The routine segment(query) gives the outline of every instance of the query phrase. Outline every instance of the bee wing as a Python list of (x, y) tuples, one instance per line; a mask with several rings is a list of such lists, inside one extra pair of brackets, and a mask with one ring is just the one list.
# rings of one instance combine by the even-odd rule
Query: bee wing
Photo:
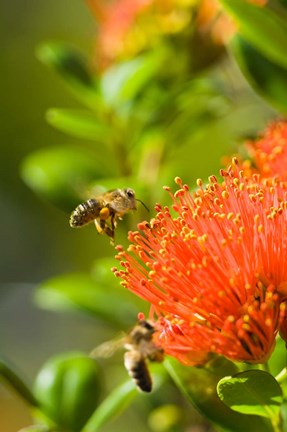
[(123, 347), (125, 343), (126, 339), (125, 337), (120, 337), (122, 338), (110, 340), (103, 343), (93, 349), (90, 354), (90, 357), (95, 358), (108, 358), (114, 355), (116, 351)]

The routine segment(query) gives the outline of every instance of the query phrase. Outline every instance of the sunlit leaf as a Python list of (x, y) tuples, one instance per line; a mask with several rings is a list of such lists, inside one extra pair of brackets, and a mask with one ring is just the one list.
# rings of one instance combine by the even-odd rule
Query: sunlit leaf
[(287, 114), (287, 70), (277, 64), (272, 62), (265, 57), (242, 37), (237, 35), (231, 42), (231, 48), (242, 71), (250, 83), (258, 93), (283, 113)]
[(245, 39), (263, 54), (271, 61), (287, 69), (287, 55), (286, 51), (287, 41), (287, 15), (281, 16), (266, 6), (264, 7), (259, 7), (244, 0), (221, 0), (221, 2), (227, 11), (231, 13), (239, 27), (238, 31)]
[(225, 377), (219, 381), (217, 388), (219, 397), (222, 401), (233, 410), (245, 414), (253, 414), (272, 419), (273, 418), (279, 415), (281, 405), (283, 401), (281, 387), (272, 375), (266, 372), (258, 370), (250, 370), (239, 373), (231, 377)]
[(258, 416), (249, 416), (238, 413), (232, 410), (221, 401), (217, 394), (216, 388), (220, 379), (228, 373), (232, 374), (237, 370), (234, 364), (223, 359), (219, 359), (213, 367), (207, 366), (200, 368), (184, 366), (173, 360), (169, 359), (164, 362), (170, 374), (179, 388), (191, 403), (206, 417), (213, 423), (225, 431), (234, 432), (250, 431), (271, 432), (273, 431), (271, 424), (268, 420)]
[(21, 169), (22, 178), (31, 189), (44, 198), (61, 208), (70, 211), (86, 196), (88, 186), (91, 181), (106, 175), (106, 171), (104, 166), (96, 161), (96, 156), (88, 152), (84, 152), (76, 148), (70, 147), (53, 147), (39, 150), (29, 155), (24, 159)]
[(106, 125), (105, 123), (100, 121), (92, 112), (68, 109), (53, 108), (48, 110), (46, 117), (48, 122), (49, 123), (56, 128), (66, 133), (76, 137), (92, 140), (102, 143), (105, 145), (107, 140), (110, 139), (111, 132), (111, 128)]

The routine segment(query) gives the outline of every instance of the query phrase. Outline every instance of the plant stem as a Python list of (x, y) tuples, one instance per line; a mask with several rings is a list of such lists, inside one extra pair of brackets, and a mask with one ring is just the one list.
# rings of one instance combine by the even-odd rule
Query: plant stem
[(272, 419), (271, 421), (273, 428), (274, 432), (284, 432), (284, 428), (281, 414), (280, 412), (279, 415)]
[(19, 377), (4, 361), (0, 359), (0, 376), (4, 376), (3, 377), (14, 389), (28, 404), (34, 407), (38, 407), (38, 403), (33, 394)]
[(264, 363), (259, 365), (258, 364), (259, 369), (266, 372), (270, 373), (270, 369), (268, 363)]
[(287, 377), (287, 369), (286, 367), (282, 369), (281, 372), (279, 372), (275, 378), (276, 379), (278, 383), (282, 383)]

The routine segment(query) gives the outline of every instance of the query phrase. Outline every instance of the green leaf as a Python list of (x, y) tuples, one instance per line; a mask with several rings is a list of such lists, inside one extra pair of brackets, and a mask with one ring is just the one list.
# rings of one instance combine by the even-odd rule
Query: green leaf
[(102, 79), (101, 83), (103, 98), (107, 105), (115, 107), (120, 106), (126, 102), (133, 100), (154, 75), (158, 69), (161, 62), (161, 55), (153, 53), (142, 55), (134, 59), (114, 66), (106, 71)]
[(57, 42), (46, 42), (39, 46), (36, 52), (37, 57), (40, 61), (56, 70), (61, 76), (70, 89), (81, 101), (94, 108), (102, 104), (100, 96), (97, 87), (95, 83), (95, 79), (88, 67), (88, 60), (79, 52), (73, 48), (65, 44)]
[[(138, 312), (143, 310), (141, 301), (135, 296), (122, 287), (111, 271), (111, 267), (115, 264), (115, 260), (99, 260), (93, 271), (93, 276), (83, 273), (73, 273), (60, 276), (47, 280), (40, 285), (35, 295), (36, 302), (43, 308), (55, 310), (64, 310), (76, 308), (91, 315), (99, 317), (118, 328), (122, 328), (126, 326), (134, 325)], [(114, 307), (115, 303), (118, 307)]]
[(79, 432), (97, 407), (102, 388), (102, 374), (96, 362), (85, 354), (79, 353), (65, 353), (53, 357), (46, 362), (35, 379), (34, 391), (43, 412), (58, 425), (70, 431)]
[(94, 180), (104, 177), (106, 173), (104, 166), (96, 161), (94, 155), (76, 148), (68, 147), (53, 147), (45, 149), (41, 149), (27, 156), (24, 160), (21, 167), (21, 175), (26, 184), (35, 192), (59, 207), (65, 210), (71, 211), (85, 196), (87, 192), (89, 183)]
[(219, 397), (222, 401), (233, 410), (245, 414), (252, 414), (273, 419), (279, 415), (281, 405), (283, 401), (282, 392), (280, 386), (273, 376), (265, 371), (255, 370), (244, 371), (231, 377), (225, 377), (219, 381), (217, 388)]
[(111, 135), (111, 128), (103, 122), (99, 121), (95, 115), (89, 111), (85, 111), (69, 109), (64, 109), (54, 108), (48, 110), (46, 116), (48, 123), (63, 132), (76, 137), (92, 140), (106, 144), (107, 140), (109, 140)]
[(276, 13), (268, 7), (259, 7), (250, 3), (245, 0), (221, 0), (221, 2), (228, 12), (232, 15), (239, 26), (239, 33), (251, 44), (256, 48), (271, 61), (287, 69), (287, 52), (286, 48), (287, 44), (287, 15), (282, 16)]
[(127, 408), (131, 403), (133, 399), (137, 396), (138, 392), (133, 382), (129, 378), (129, 380), (112, 391), (109, 395), (101, 404), (97, 409), (83, 428), (81, 432), (96, 432), (100, 430), (107, 423), (112, 420)]
[(224, 430), (230, 432), (254, 431), (267, 432), (273, 432), (273, 429), (269, 421), (259, 416), (247, 416), (236, 412), (232, 410), (223, 403), (218, 396), (216, 389), (218, 381), (227, 373), (234, 374), (236, 369), (234, 364), (222, 358), (218, 358), (213, 366), (206, 364), (204, 368), (188, 367), (184, 366), (174, 360), (170, 359), (165, 360), (165, 366), (173, 379), (179, 388), (191, 403), (210, 421)]
[(251, 45), (241, 36), (238, 35), (233, 38), (230, 45), (233, 53), (243, 73), (254, 89), (277, 109), (286, 114), (287, 112), (287, 73), (286, 69), (273, 62), (270, 61)]

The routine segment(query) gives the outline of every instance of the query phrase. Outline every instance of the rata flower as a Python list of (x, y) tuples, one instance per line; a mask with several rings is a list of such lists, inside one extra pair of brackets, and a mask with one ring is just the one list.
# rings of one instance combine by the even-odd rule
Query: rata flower
[[(120, 60), (130, 58), (163, 42), (162, 38), (166, 36), (179, 35), (176, 41), (176, 53), (181, 45), (188, 55), (192, 52), (192, 58), (197, 55), (199, 59), (206, 50), (206, 57), (220, 55), (223, 44), (228, 40), (235, 30), (234, 24), (224, 12), (218, 0), (111, 0), (107, 2), (100, 0), (86, 0), (97, 21), (98, 33), (96, 44), (96, 58), (102, 69), (116, 60)], [(245, 0), (260, 6), (265, 5), (267, 0)]]
[(270, 124), (268, 128), (264, 131), (261, 137), (257, 140), (248, 142), (247, 145), (249, 151), (259, 173), (265, 177), (271, 177), (275, 175), (286, 182), (287, 178), (287, 120), (282, 120), (280, 121), (276, 121)]
[(114, 269), (115, 274), (122, 279), (122, 285), (151, 304), (150, 317), (157, 324), (156, 340), (167, 353), (188, 365), (204, 363), (212, 352), (233, 360), (260, 363), (265, 362), (273, 351), (276, 336), (285, 317), (287, 284), (287, 184), (276, 179), (261, 179), (260, 175), (245, 176), (235, 157), (229, 168), (219, 173), (223, 179), (221, 183), (212, 175), (204, 188), (202, 180), (197, 181), (198, 189), (192, 193), (177, 177), (176, 182), (181, 188), (174, 194), (167, 188), (173, 203), (171, 208), (156, 206), (157, 216), (149, 222), (138, 224), (139, 231), (129, 233), (130, 245), (126, 251), (119, 245), (117, 258), (121, 261), (122, 269)]
[(90, 7), (97, 19), (99, 30), (97, 41), (97, 56), (100, 56), (102, 63), (108, 64), (117, 59), (129, 58), (148, 48), (150, 48), (158, 44), (161, 36), (180, 32), (190, 24), (192, 15), (192, 8), (199, 0), (168, 0), (113, 0), (107, 3), (97, 0), (87, 0)]

